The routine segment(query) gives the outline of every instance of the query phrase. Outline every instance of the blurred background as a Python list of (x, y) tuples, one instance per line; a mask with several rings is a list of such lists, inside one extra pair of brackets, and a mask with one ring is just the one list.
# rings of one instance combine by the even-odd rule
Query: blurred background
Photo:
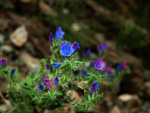
[[(39, 62), (41, 58), (47, 58), (51, 53), (49, 45), (49, 33), (51, 32), (55, 33), (57, 27), (61, 26), (65, 33), (64, 38), (72, 43), (76, 41), (80, 43), (80, 48), (79, 52), (80, 54), (90, 48), (91, 48), (93, 59), (97, 55), (96, 44), (100, 44), (103, 42), (107, 42), (108, 48), (105, 59), (107, 63), (111, 64), (111, 66), (115, 66), (126, 60), (129, 68), (131, 69), (131, 73), (122, 76), (116, 85), (111, 88), (100, 86), (100, 90), (104, 93), (104, 97), (96, 104), (94, 109), (90, 108), (89, 112), (94, 113), (150, 113), (150, 31), (150, 1), (148, 0), (85, 0), (0, 0), (0, 58), (6, 58), (10, 69), (15, 68), (19, 70), (20, 80), (24, 79), (28, 72), (36, 72), (39, 68)], [(8, 88), (6, 79), (0, 77), (0, 92), (5, 96)], [(0, 97), (0, 110), (5, 112), (9, 109)], [(65, 108), (63, 112), (66, 113), (75, 113), (74, 109), (69, 109)], [(40, 111), (35, 111), (41, 113), (61, 112), (57, 110), (52, 111), (44, 110)]]

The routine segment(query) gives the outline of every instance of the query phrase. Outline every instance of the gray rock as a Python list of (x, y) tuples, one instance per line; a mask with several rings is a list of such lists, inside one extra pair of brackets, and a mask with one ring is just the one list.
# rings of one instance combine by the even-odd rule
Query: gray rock
[(29, 67), (30, 72), (34, 73), (38, 72), (40, 68), (40, 64), (39, 59), (33, 57), (29, 54), (26, 52), (22, 52), (20, 56), (20, 58), (21, 62), (22, 62), (27, 65), (28, 69)]
[(27, 42), (28, 38), (28, 33), (25, 27), (26, 26), (21, 26), (19, 27), (10, 35), (10, 39), (13, 44), (18, 47), (21, 47)]
[(1, 51), (6, 53), (10, 53), (14, 50), (13, 49), (11, 46), (7, 45), (2, 45), (1, 47)]
[(4, 37), (6, 37), (2, 34), (0, 34), (0, 44), (4, 43)]

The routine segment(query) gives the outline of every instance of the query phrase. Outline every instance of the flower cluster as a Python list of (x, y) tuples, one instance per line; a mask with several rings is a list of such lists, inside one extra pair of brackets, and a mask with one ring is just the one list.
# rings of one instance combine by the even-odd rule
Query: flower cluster
[[(63, 35), (66, 33), (63, 32), (61, 27), (58, 27), (56, 31), (55, 35), (55, 39), (63, 39)], [(49, 39), (51, 46), (53, 42), (54, 34), (52, 32), (50, 32)]]
[[(43, 79), (42, 84), (39, 85), (39, 89), (42, 91), (44, 87), (43, 85), (44, 85), (50, 88), (51, 87), (51, 82), (50, 79), (47, 78), (46, 77)], [(56, 86), (59, 82), (58, 76), (55, 77), (53, 83), (54, 84), (53, 87), (55, 89)], [(42, 85), (42, 84), (44, 84)]]

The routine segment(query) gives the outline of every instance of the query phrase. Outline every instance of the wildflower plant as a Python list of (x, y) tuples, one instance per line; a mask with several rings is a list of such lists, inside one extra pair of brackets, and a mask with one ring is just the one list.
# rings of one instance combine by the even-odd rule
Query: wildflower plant
[[(76, 41), (72, 44), (64, 39), (64, 33), (60, 26), (56, 31), (55, 35), (51, 32), (49, 38), (52, 54), (48, 59), (42, 59), (40, 62), (40, 70), (36, 73), (27, 75), (25, 80), (19, 81), (18, 70), (14, 69), (11, 70), (7, 68), (8, 63), (7, 63), (6, 59), (0, 59), (0, 76), (4, 75), (8, 79), (9, 85), (9, 89), (8, 94), (10, 102), (14, 107), (14, 109), (8, 112), (23, 113), (21, 112), (29, 113), (33, 112), (35, 106), (39, 107), (39, 108), (52, 110), (56, 108), (61, 109), (66, 106), (72, 107), (77, 111), (87, 111), (89, 107), (95, 105), (93, 104), (103, 97), (103, 93), (99, 94), (100, 87), (101, 82), (107, 77), (106, 73), (109, 73), (111, 69), (107, 69), (109, 72), (102, 73), (104, 70), (106, 64), (104, 63), (103, 58), (99, 58), (91, 63), (91, 68), (87, 71), (84, 66), (84, 62), (78, 60), (78, 55), (79, 43)], [(81, 98), (79, 101), (76, 97), (72, 98), (73, 95), (70, 95), (67, 93), (74, 90), (81, 91), (82, 89)], [(89, 48), (85, 56), (87, 57), (92, 54)], [(120, 70), (125, 67), (125, 64), (118, 68)], [(104, 43), (103, 51), (108, 47)], [(73, 102), (70, 105), (69, 102)]]

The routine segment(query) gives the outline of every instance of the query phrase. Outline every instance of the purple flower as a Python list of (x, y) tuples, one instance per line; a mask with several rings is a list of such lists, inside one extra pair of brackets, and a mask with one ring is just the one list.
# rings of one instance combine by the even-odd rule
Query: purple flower
[(51, 87), (51, 83), (49, 79), (45, 77), (42, 82), (42, 84), (46, 85), (47, 87)]
[(11, 76), (13, 76), (15, 72), (15, 69), (12, 69), (11, 72)]
[(50, 68), (51, 67), (47, 64), (49, 63), (46, 63), (46, 69), (49, 70)]
[(51, 32), (50, 31), (49, 39), (51, 46), (53, 42), (53, 40), (54, 34)]
[(96, 46), (96, 48), (98, 53), (100, 53), (100, 47), (98, 43)]
[(55, 38), (57, 39), (62, 38), (63, 40), (63, 35), (66, 33), (63, 32), (61, 27), (58, 27), (56, 31)]
[(107, 74), (112, 73), (113, 69), (112, 71), (112, 67), (106, 66), (106, 67), (102, 73), (100, 74), (103, 75), (106, 73), (109, 73)]
[(106, 66), (105, 71), (107, 73), (112, 73), (113, 69), (112, 71), (112, 67)]
[(82, 73), (87, 76), (87, 71), (84, 69), (82, 69)]
[(57, 85), (59, 81), (58, 76), (54, 78), (54, 85), (56, 86)]
[(61, 63), (58, 63), (54, 62), (53, 65), (55, 69), (56, 67), (56, 69), (60, 67), (61, 65)]
[(96, 80), (95, 82), (93, 82), (90, 89), (90, 93), (94, 93), (94, 91), (99, 89), (99, 83), (98, 85)]
[(86, 58), (90, 56), (92, 53), (91, 54), (91, 49), (88, 49), (85, 56)]
[(79, 48), (79, 43), (76, 42), (78, 41), (75, 41), (72, 46), (72, 47), (74, 50), (74, 52), (78, 50), (80, 47)]
[(7, 62), (6, 59), (2, 58), (4, 59), (1, 59), (0, 64), (2, 64), (2, 66), (6, 66)]
[(101, 48), (102, 46), (102, 51), (106, 50), (108, 47), (106, 43), (104, 43), (106, 42), (102, 43)]
[(105, 67), (105, 63), (103, 62), (103, 58), (96, 60), (95, 67), (96, 70), (101, 70)]
[(74, 50), (71, 46), (70, 42), (66, 42), (68, 43), (61, 43), (60, 47), (61, 49), (60, 50), (60, 54), (64, 56), (68, 56), (67, 57), (71, 56), (71, 55), (74, 51)]
[(42, 91), (44, 87), (44, 86), (40, 84), (39, 87), (40, 91)]

